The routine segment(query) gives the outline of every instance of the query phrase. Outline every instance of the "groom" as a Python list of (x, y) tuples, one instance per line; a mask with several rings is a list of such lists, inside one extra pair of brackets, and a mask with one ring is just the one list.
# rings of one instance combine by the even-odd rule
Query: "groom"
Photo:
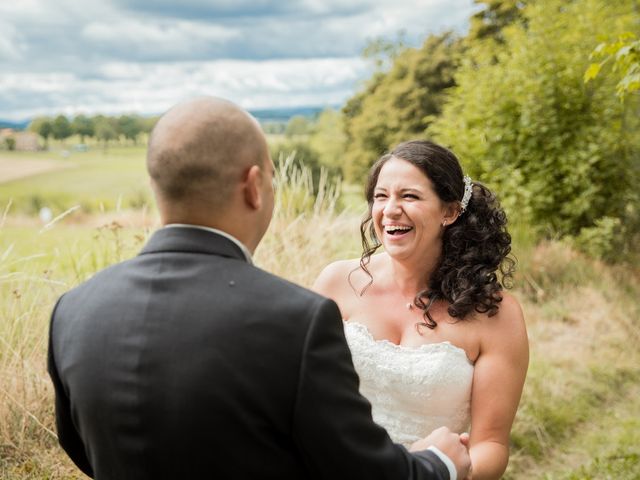
[(358, 381), (344, 337), (340, 313), (333, 302), (252, 266), (251, 256), (270, 223), (274, 203), (273, 168), (264, 137), (256, 121), (237, 106), (217, 98), (200, 98), (175, 106), (158, 121), (149, 143), (147, 166), (163, 224), (137, 257), (106, 269), (60, 298), (52, 315), (48, 364), (56, 395), (56, 417), (60, 443), (77, 466), (88, 475), (100, 480), (153, 479), (374, 479), (431, 479), (464, 478), (469, 468), (469, 455), (459, 436), (442, 428), (414, 446), (420, 450), (412, 454), (392, 443), (385, 431), (372, 422), (369, 403), (358, 393)]

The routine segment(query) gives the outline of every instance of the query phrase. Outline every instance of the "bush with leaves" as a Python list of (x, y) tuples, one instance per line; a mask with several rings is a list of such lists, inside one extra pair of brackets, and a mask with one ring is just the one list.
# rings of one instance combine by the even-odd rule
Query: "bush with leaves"
[(420, 49), (408, 48), (397, 54), (389, 71), (376, 73), (362, 91), (350, 99), (343, 110), (345, 120), (346, 142), (347, 146), (345, 168), (345, 176), (352, 181), (360, 183), (368, 170), (378, 157), (398, 143), (406, 140), (424, 137), (425, 128), (440, 112), (446, 89), (454, 85), (453, 75), (455, 71), (461, 46), (460, 39), (449, 32), (441, 35), (428, 37)]
[(441, 117), (430, 127), (430, 133), (460, 156), (469, 174), (496, 189), (512, 218), (536, 227), (540, 232), (552, 235), (578, 235), (582, 229), (594, 227), (604, 218), (619, 218), (637, 198), (639, 140), (636, 117), (611, 94), (611, 79), (605, 79), (585, 85), (582, 78), (599, 35), (628, 29), (635, 17), (631, 0), (612, 3), (602, 0), (578, 0), (571, 2), (551, 0), (531, 4), (524, 10), (525, 22), (503, 29), (504, 49), (490, 52), (479, 46), (470, 48), (456, 76), (457, 87), (453, 89)]

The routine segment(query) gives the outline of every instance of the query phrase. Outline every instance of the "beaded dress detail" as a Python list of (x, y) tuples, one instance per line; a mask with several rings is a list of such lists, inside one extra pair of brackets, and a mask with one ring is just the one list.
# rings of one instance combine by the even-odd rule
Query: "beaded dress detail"
[(446, 426), (455, 432), (461, 433), (468, 430), (470, 423), (470, 400), (474, 366), (468, 359), (464, 350), (447, 342), (422, 345), (418, 347), (404, 347), (385, 340), (375, 340), (365, 325), (347, 320), (344, 324), (346, 338), (350, 348), (355, 368), (360, 378), (360, 392), (371, 402), (373, 419), (387, 430), (393, 441), (408, 447), (413, 442), (428, 435), (436, 428)]

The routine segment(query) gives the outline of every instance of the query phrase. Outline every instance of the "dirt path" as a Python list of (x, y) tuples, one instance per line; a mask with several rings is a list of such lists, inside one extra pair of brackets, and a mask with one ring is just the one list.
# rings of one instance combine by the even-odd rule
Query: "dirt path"
[(47, 159), (29, 159), (25, 158), (13, 159), (0, 158), (0, 184), (14, 180), (46, 172), (71, 167), (71, 163)]

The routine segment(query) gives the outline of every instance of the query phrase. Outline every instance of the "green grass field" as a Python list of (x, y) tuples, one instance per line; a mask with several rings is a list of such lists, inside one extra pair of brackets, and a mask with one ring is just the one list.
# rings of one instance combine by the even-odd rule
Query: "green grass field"
[(12, 212), (34, 214), (44, 207), (50, 208), (56, 215), (79, 204), (84, 213), (89, 213), (120, 208), (138, 208), (151, 203), (151, 193), (145, 173), (144, 147), (111, 148), (107, 153), (100, 149), (83, 152), (70, 152), (65, 156), (61, 150), (46, 152), (0, 152), (0, 167), (4, 161), (19, 169), (21, 160), (36, 160), (56, 162), (61, 165), (60, 169), (4, 182), (0, 179), (0, 205), (6, 205), (12, 200)]
[[(526, 227), (515, 228), (514, 252), (520, 263), (514, 293), (523, 305), (530, 337), (531, 365), (512, 435), (512, 458), (505, 478), (523, 480), (640, 479), (640, 336), (640, 270), (631, 266), (609, 266), (576, 252), (560, 241), (533, 244)], [(145, 216), (127, 210), (113, 211), (125, 185), (145, 184), (141, 148), (127, 151), (89, 152), (62, 160), (80, 163), (76, 170), (68, 169), (0, 185), (2, 202), (14, 197), (14, 205), (0, 221), (0, 475), (0, 480), (84, 479), (57, 446), (55, 435), (51, 386), (44, 367), (49, 316), (57, 296), (102, 268), (138, 252), (156, 223), (153, 211)], [(308, 287), (322, 267), (334, 259), (359, 256), (358, 208), (338, 213), (335, 195), (328, 195), (319, 203), (305, 191), (308, 180), (303, 173), (280, 172), (275, 218), (255, 257), (257, 265)], [(37, 219), (25, 218), (15, 195), (28, 186), (47, 200), (65, 192), (70, 182), (79, 184), (72, 197), (92, 199), (93, 189), (108, 210), (77, 218), (75, 212), (45, 230)]]

